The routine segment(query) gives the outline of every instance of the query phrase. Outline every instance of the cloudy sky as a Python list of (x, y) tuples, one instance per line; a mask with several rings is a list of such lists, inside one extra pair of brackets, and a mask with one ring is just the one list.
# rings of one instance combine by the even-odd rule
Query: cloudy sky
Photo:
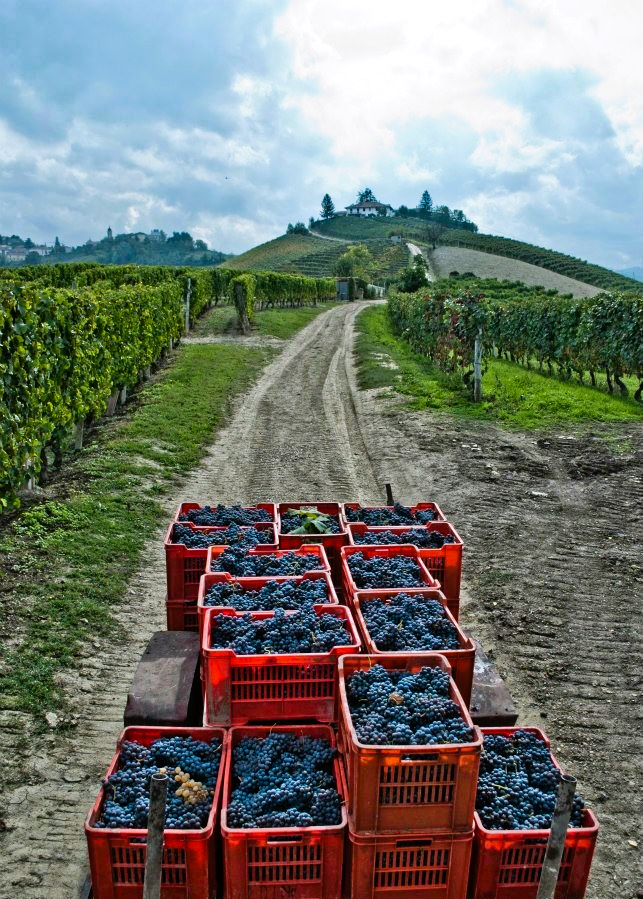
[(514, 237), (617, 269), (643, 264), (643, 9), (633, 0), (396, 0), (114, 0), (0, 0), (0, 233), (77, 245), (112, 231), (186, 230), (215, 249), (237, 253), (285, 232), (286, 224), (318, 215), (326, 191), (339, 209), (354, 201), (358, 190), (369, 186), (383, 203), (415, 206), (426, 188), (436, 203), (463, 210), (482, 232)]

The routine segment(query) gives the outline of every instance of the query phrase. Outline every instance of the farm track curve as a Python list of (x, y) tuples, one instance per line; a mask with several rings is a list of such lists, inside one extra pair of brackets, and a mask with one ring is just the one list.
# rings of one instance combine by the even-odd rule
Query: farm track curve
[[(638, 541), (641, 530), (641, 453), (613, 456), (600, 436), (510, 434), (490, 424), (410, 412), (386, 393), (356, 391), (351, 355), (354, 317), (363, 303), (329, 309), (287, 344), (239, 406), (193, 475), (166, 504), (168, 517), (183, 498), (209, 502), (315, 499), (382, 503), (385, 482), (390, 482), (399, 501), (438, 500), (465, 540), (461, 622), (490, 650), (517, 703), (520, 723), (543, 727), (561, 761), (579, 780), (579, 790), (595, 806), (602, 828), (587, 899), (633, 899), (641, 886), (639, 812), (641, 777), (640, 721), (641, 634)], [(78, 725), (65, 736), (51, 734), (20, 750), (21, 739), (30, 732), (27, 715), (4, 712), (0, 750), (5, 761), (19, 753), (25, 782), (5, 795), (8, 828), (0, 843), (4, 863), (0, 899), (75, 899), (85, 872), (85, 843), (81, 825), (113, 751), (131, 678), (150, 633), (165, 626), (164, 603), (165, 583), (162, 532), (147, 545), (146, 562), (133, 579), (117, 615), (123, 633), (111, 644), (89, 645), (81, 667), (65, 683), (78, 702)], [(641, 426), (627, 425), (632, 445), (641, 447)]]

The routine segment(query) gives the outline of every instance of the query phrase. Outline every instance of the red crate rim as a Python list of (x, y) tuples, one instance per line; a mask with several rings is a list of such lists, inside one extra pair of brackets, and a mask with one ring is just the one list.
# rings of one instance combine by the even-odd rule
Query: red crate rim
[[(385, 654), (402, 658), (412, 657), (417, 653), (425, 653), (430, 650), (379, 650), (375, 641), (370, 632), (362, 611), (362, 603), (367, 602), (380, 601), (389, 604), (391, 600), (401, 593), (405, 594), (413, 588), (407, 590), (389, 591), (377, 591), (378, 595), (374, 595), (363, 591), (356, 591), (354, 598), (354, 612), (357, 623), (364, 628), (365, 644), (366, 651), (370, 654)], [(476, 648), (474, 642), (462, 629), (447, 606), (443, 591), (436, 591), (443, 598), (439, 600), (438, 596), (429, 596), (425, 593), (414, 594), (427, 599), (436, 599), (443, 607), (445, 616), (456, 629), (460, 644), (458, 649), (434, 650), (440, 654), (471, 650)]]
[[(438, 520), (424, 524), (420, 523), (412, 523), (405, 525), (369, 525), (363, 522), (347, 522), (347, 529), (352, 540), (353, 529), (355, 533), (374, 532), (383, 532), (390, 531), (394, 533), (403, 533), (412, 530), (422, 530), (431, 531), (444, 534), (450, 534), (455, 538), (453, 543), (444, 545), (450, 545), (463, 546), (463, 540), (450, 522)], [(398, 546), (407, 544), (372, 544), (374, 546)], [(357, 544), (351, 543), (351, 546), (370, 546), (371, 544)], [(422, 549), (431, 549), (431, 547), (419, 547)], [(437, 551), (442, 548), (433, 548)]]
[[(550, 828), (542, 829), (515, 829), (511, 830), (489, 829), (484, 826), (477, 811), (474, 811), (475, 830), (491, 842), (495, 838), (532, 838), (539, 841), (548, 839), (550, 832)], [(511, 727), (481, 727), (482, 736), (489, 735), (503, 736), (508, 738), (517, 732), (524, 731), (534, 734), (544, 743), (550, 752), (551, 760), (559, 771), (563, 772), (564, 770), (552, 752), (550, 746), (550, 740), (541, 729), (529, 726), (515, 726)], [(589, 822), (578, 827), (569, 826), (567, 834), (593, 834), (598, 832), (598, 821), (593, 811), (586, 807), (583, 811), (583, 819)]]
[(231, 727), (228, 732), (228, 751), (222, 789), (221, 830), (224, 835), (247, 835), (255, 838), (266, 835), (270, 837), (291, 836), (301, 833), (311, 836), (341, 832), (347, 825), (347, 816), (346, 807), (348, 792), (339, 752), (333, 761), (337, 789), (342, 799), (342, 821), (336, 825), (315, 825), (307, 827), (232, 828), (227, 826), (227, 808), (231, 794), (233, 751), (239, 740), (248, 737), (268, 736), (273, 733), (295, 733), (300, 736), (320, 737), (328, 740), (331, 746), (337, 750), (337, 742), (332, 726), (323, 724), (280, 724), (274, 725), (244, 725)]
[(179, 504), (174, 517), (174, 523), (186, 524), (190, 522), (179, 521), (179, 516), (184, 508), (189, 507), (189, 511), (197, 509), (202, 509), (207, 506), (213, 510), (219, 505), (229, 506), (238, 505), (245, 510), (253, 510), (262, 509), (272, 515), (271, 521), (262, 522), (267, 524), (276, 522), (276, 504), (272, 502), (263, 502), (251, 504), (239, 503), (240, 504), (233, 503), (209, 502), (201, 503), (195, 500), (184, 500)]
[[(127, 740), (140, 741), (135, 739), (136, 734), (145, 732), (151, 736), (150, 742), (165, 736), (191, 736), (195, 739), (201, 739), (205, 742), (210, 742), (214, 739), (221, 739), (221, 758), (207, 823), (203, 828), (196, 829), (178, 828), (165, 828), (164, 833), (192, 838), (196, 835), (203, 837), (213, 832), (224, 779), (224, 769), (227, 758), (228, 738), (226, 728), (214, 726), (187, 728), (139, 725), (123, 729), (118, 739), (117, 749), (108, 767), (104, 780), (118, 769), (118, 763), (123, 742)], [(145, 845), (148, 829), (144, 828), (119, 828), (96, 827), (95, 823), (99, 815), (105, 800), (105, 787), (101, 785), (99, 792), (86, 817), (84, 827), (86, 833), (118, 835)]]
[[(455, 749), (466, 752), (481, 749), (483, 738), (481, 729), (473, 723), (468, 709), (452, 677), (450, 663), (443, 654), (436, 652), (424, 653), (383, 653), (379, 655), (351, 655), (340, 656), (338, 660), (340, 715), (340, 724), (346, 725), (347, 731), (346, 736), (358, 750), (390, 752), (413, 756), (419, 753), (438, 753)], [(412, 673), (424, 667), (438, 667), (450, 675), (451, 698), (458, 704), (463, 720), (473, 731), (474, 739), (465, 743), (437, 744), (365, 744), (358, 739), (350, 712), (346, 690), (346, 676), (360, 670), (365, 670), (378, 664), (389, 670), (408, 670)], [(399, 664), (406, 660), (406, 665)]]
[[(215, 615), (222, 614), (232, 617), (241, 617), (249, 615), (256, 620), (274, 617), (274, 610), (263, 610), (246, 612), (236, 610), (230, 607), (204, 607), (205, 616), (201, 646), (201, 652), (205, 658), (215, 654), (221, 656), (225, 655), (235, 659), (256, 661), (275, 658), (282, 659), (295, 664), (300, 660), (309, 661), (320, 657), (329, 658), (335, 656), (344, 657), (338, 654), (345, 649), (352, 649), (361, 647), (361, 639), (350, 610), (347, 606), (328, 604), (314, 604), (313, 609), (318, 615), (325, 614), (330, 614), (344, 619), (352, 642), (336, 646), (327, 651), (287, 653), (239, 654), (228, 648), (217, 648), (210, 646), (210, 641), (212, 622)], [(285, 616), (297, 614), (300, 610), (284, 610)]]
[[(179, 522), (172, 520), (169, 525), (164, 538), (164, 542), (165, 546), (185, 546), (185, 544), (177, 543), (172, 540), (172, 531), (177, 524), (182, 527), (202, 533), (221, 532), (226, 530), (231, 526), (199, 526), (189, 522)], [(270, 546), (277, 547), (277, 529), (276, 522), (258, 522), (252, 525), (238, 526), (241, 531), (257, 530), (266, 530), (271, 529), (273, 534), (274, 540), (272, 544), (259, 544), (264, 548), (270, 548)], [(188, 550), (196, 549), (202, 552), (207, 550), (210, 547), (184, 547)], [(230, 544), (219, 544), (222, 546), (227, 546)]]

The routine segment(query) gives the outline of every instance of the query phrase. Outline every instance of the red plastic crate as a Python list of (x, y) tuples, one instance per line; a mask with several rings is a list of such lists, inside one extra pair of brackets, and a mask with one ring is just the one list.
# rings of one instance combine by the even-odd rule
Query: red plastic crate
[[(540, 877), (550, 830), (488, 830), (475, 812), (474, 844), (469, 889), (469, 899), (536, 899)], [(582, 827), (569, 827), (567, 834), (554, 899), (584, 899), (598, 833), (598, 822), (592, 811), (587, 808), (583, 813)], [(537, 728), (514, 728), (482, 728), (483, 735), (494, 734), (509, 737), (518, 730), (525, 730), (535, 734), (549, 747), (549, 739)], [(559, 765), (552, 753), (552, 760), (559, 769)]]
[[(441, 586), (429, 572), (419, 554), (416, 546), (403, 544), (394, 546), (367, 546), (361, 547), (351, 546), (343, 547), (340, 551), (342, 566), (342, 584), (345, 597), (350, 601), (358, 591), (362, 593), (366, 599), (367, 595), (380, 593), (384, 588), (370, 590), (359, 587), (353, 579), (348, 562), (350, 556), (361, 552), (365, 558), (371, 559), (375, 558), (388, 559), (400, 556), (405, 556), (412, 559), (417, 563), (420, 570), (420, 576), (424, 583), (424, 587), (415, 589), (427, 589), (436, 590)], [(398, 588), (391, 588), (397, 592), (406, 589), (403, 585)]]
[[(245, 578), (235, 578), (227, 572), (213, 572), (204, 574), (200, 580), (197, 602), (198, 626), (201, 637), (203, 636), (205, 617), (206, 612), (209, 607), (205, 605), (205, 598), (213, 584), (228, 582), (237, 584), (241, 590), (260, 590), (270, 581), (287, 582), (291, 581), (296, 583), (306, 580), (323, 580), (326, 585), (328, 597), (328, 605), (339, 606), (339, 601), (329, 573), (325, 571), (311, 571), (304, 575), (297, 577)], [(228, 608), (234, 609), (234, 605)]]
[[(315, 738), (323, 738), (336, 745), (332, 727), (321, 725), (279, 725), (268, 727), (233, 727), (229, 733), (229, 751), (225, 772), (221, 826), (224, 856), (225, 884), (225, 899), (328, 899), (340, 899), (341, 892), (346, 812), (342, 810), (342, 821), (339, 825), (302, 828), (233, 829), (227, 826), (227, 810), (232, 790), (232, 751), (242, 738), (264, 736), (276, 732), (285, 732)], [(346, 789), (340, 761), (335, 759), (335, 772), (338, 790), (345, 799)]]
[[(364, 506), (359, 503), (346, 503), (342, 504), (342, 515), (347, 525), (358, 523), (349, 521), (346, 512), (347, 508), (355, 511), (360, 510), (371, 510), (387, 508), (392, 512), (395, 508), (392, 506), (381, 505), (375, 506)], [(438, 504), (430, 502), (425, 503), (419, 503), (409, 507), (412, 512), (432, 510), (435, 514), (435, 521), (447, 521), (446, 517)], [(409, 523), (406, 527), (422, 526), (420, 522), (416, 523)]]
[[(470, 706), (475, 658), (475, 644), (461, 629), (445, 602), (444, 595), (439, 591), (435, 591), (435, 596), (428, 596), (428, 591), (424, 592), (419, 591), (417, 595), (439, 601), (445, 608), (445, 615), (456, 628), (460, 647), (456, 650), (434, 650), (447, 658), (450, 665), (453, 679), (467, 707)], [(357, 624), (361, 632), (364, 648), (366, 653), (376, 656), (384, 652), (391, 656), (397, 656), (402, 660), (413, 657), (416, 652), (409, 650), (398, 652), (380, 650), (370, 633), (362, 612), (362, 603), (374, 600), (389, 602), (400, 593), (413, 595), (413, 591), (409, 589), (397, 591), (382, 591), (378, 593), (357, 591), (351, 606)]]
[(344, 894), (347, 899), (387, 899), (393, 895), (397, 899), (465, 899), (474, 832), (438, 834), (366, 835), (354, 833), (349, 829), (346, 850), (345, 885)]
[[(117, 744), (118, 750), (107, 771), (106, 778), (118, 768), (120, 748), (126, 739), (148, 745), (160, 738), (178, 735), (209, 742), (218, 739), (222, 741), (222, 754), (212, 806), (206, 827), (199, 830), (184, 830), (166, 829), (164, 833), (161, 891), (161, 899), (215, 899), (217, 881), (216, 858), (218, 838), (218, 819), (225, 766), (228, 752), (226, 730), (218, 728), (129, 727), (122, 732)], [(102, 788), (85, 821), (93, 899), (140, 899), (143, 895), (143, 886), (146, 856), (147, 829), (126, 829), (96, 828), (95, 824), (101, 814), (105, 796)]]
[[(305, 556), (314, 557), (315, 568), (310, 571), (325, 571), (330, 572), (330, 564), (324, 546), (320, 544), (311, 544), (288, 550), (257, 547), (248, 551), (247, 555), (251, 557), (265, 555), (273, 555), (278, 558), (282, 558), (289, 553), (293, 553), (298, 556)], [(227, 549), (227, 547), (217, 546), (208, 547), (205, 573), (221, 573), (223, 572), (212, 571), (212, 566), (220, 555)], [(302, 575), (290, 575), (286, 577), (300, 576)]]
[[(210, 503), (182, 502), (179, 506), (173, 520), (179, 523), (189, 523), (187, 522), (180, 522), (180, 515), (197, 509), (201, 509), (206, 505), (216, 509), (217, 502)], [(241, 506), (246, 510), (255, 510), (262, 509), (270, 516), (270, 520), (264, 523), (276, 523), (276, 504), (272, 503), (259, 503), (249, 506)]]
[[(387, 527), (373, 527), (360, 524), (352, 524), (348, 525), (350, 545), (362, 548), (368, 544), (358, 543), (355, 539), (355, 535), (365, 535), (390, 531), (397, 534), (402, 534), (411, 529), (418, 529), (453, 536), (455, 543), (446, 543), (440, 548), (433, 549), (429, 548), (417, 547), (420, 556), (432, 576), (440, 582), (441, 588), (448, 599), (459, 601), (461, 581), (462, 557), (463, 541), (451, 524), (445, 521), (440, 521), (423, 526), (419, 525)], [(390, 544), (395, 547), (400, 544)], [(372, 544), (379, 546), (383, 544)]]
[[(314, 605), (317, 614), (330, 614), (343, 619), (347, 624), (349, 640), (345, 646), (335, 647), (328, 653), (313, 653), (254, 655), (237, 655), (232, 649), (214, 649), (210, 647), (212, 628), (215, 614), (243, 616), (229, 608), (207, 608), (202, 643), (202, 673), (208, 713), (207, 724), (222, 726), (245, 724), (249, 722), (284, 721), (311, 719), (328, 723), (336, 720), (337, 674), (337, 658), (347, 653), (357, 653), (360, 649), (359, 633), (348, 608), (338, 605)], [(264, 619), (272, 616), (273, 612), (256, 612), (251, 614), (254, 619)]]
[(450, 695), (460, 708), (464, 719), (474, 730), (474, 739), (471, 743), (440, 745), (365, 745), (359, 741), (351, 720), (346, 691), (346, 681), (355, 671), (366, 670), (378, 663), (388, 670), (404, 670), (415, 674), (425, 667), (438, 667), (450, 673), (450, 666), (445, 657), (437, 653), (423, 653), (404, 659), (396, 654), (345, 656), (339, 658), (339, 744), (346, 757), (349, 798), (348, 816), (351, 830), (356, 833), (443, 833), (468, 832), (472, 829), (482, 738), (481, 730), (475, 726), (452, 679)]
[[(172, 542), (172, 532), (176, 522), (171, 522), (166, 533), (164, 543), (165, 547), (168, 602), (172, 603), (182, 601), (195, 606), (198, 593), (199, 580), (205, 570), (208, 548), (189, 548), (182, 544)], [(256, 525), (256, 530), (269, 530), (272, 542), (261, 545), (267, 548), (277, 549), (276, 524), (262, 523)], [(187, 523), (182, 526), (207, 534), (218, 531), (225, 531), (226, 527), (197, 527)], [(243, 531), (254, 529), (243, 527)]]

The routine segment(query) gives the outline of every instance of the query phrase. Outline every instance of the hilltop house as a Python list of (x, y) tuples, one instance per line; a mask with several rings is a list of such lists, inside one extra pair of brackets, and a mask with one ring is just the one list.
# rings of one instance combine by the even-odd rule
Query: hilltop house
[(390, 205), (381, 203), (375, 200), (371, 201), (364, 201), (360, 203), (356, 203), (352, 204), (346, 208), (348, 215), (354, 215), (367, 216), (372, 215), (385, 216), (390, 217), (395, 215), (395, 211)]

